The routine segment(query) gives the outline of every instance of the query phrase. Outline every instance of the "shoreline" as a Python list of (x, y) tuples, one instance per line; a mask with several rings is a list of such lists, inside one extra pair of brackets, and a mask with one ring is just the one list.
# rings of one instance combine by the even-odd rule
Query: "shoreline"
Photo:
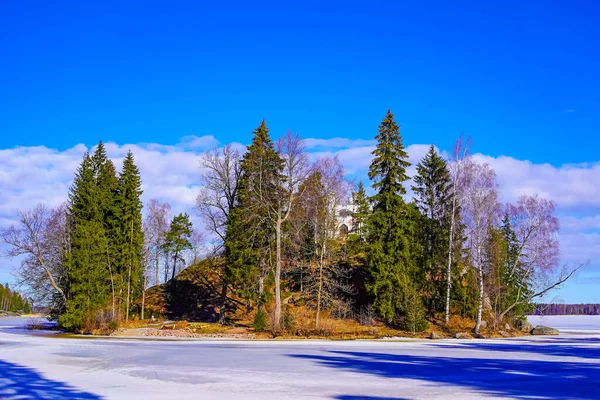
[[(49, 329), (49, 325), (42, 325), (40, 329), (28, 329), (26, 323), (21, 326), (17, 323), (3, 326), (0, 322), (0, 328), (21, 330), (23, 335), (58, 339), (105, 340), (116, 340), (150, 342), (258, 342), (262, 343), (275, 342), (297, 343), (302, 342), (323, 342), (327, 343), (340, 342), (368, 342), (377, 343), (406, 342), (423, 342), (428, 343), (439, 342), (488, 341), (493, 340), (527, 338), (534, 337), (530, 334), (516, 330), (510, 331), (510, 336), (503, 336), (490, 332), (484, 337), (474, 337), (469, 333), (465, 332), (465, 337), (456, 338), (455, 333), (441, 333), (433, 338), (425, 335), (417, 336), (384, 336), (380, 337), (358, 336), (321, 337), (282, 335), (273, 337), (262, 332), (210, 333), (193, 332), (183, 329), (162, 329), (155, 327), (123, 328), (108, 335), (94, 334), (81, 334)], [(600, 324), (582, 324), (578, 326), (565, 326), (559, 322), (561, 318), (573, 319), (573, 317), (584, 317), (583, 316), (533, 316), (534, 327), (540, 325), (547, 325), (558, 330), (560, 336), (567, 335), (600, 335)], [(0, 321), (27, 322), (27, 318), (38, 318), (43, 319), (45, 315), (35, 314), (16, 316), (0, 316)], [(589, 320), (600, 320), (600, 316), (585, 316)], [(541, 335), (538, 337), (547, 337), (547, 335)]]
[[(92, 337), (86, 334), (76, 338), (89, 340), (66, 340), (54, 334), (47, 337), (0, 328), (1, 355), (0, 362), (4, 378), (13, 380), (17, 386), (0, 387), (0, 397), (14, 395), (13, 388), (33, 398), (45, 398), (130, 399), (156, 400), (175, 397), (187, 400), (202, 398), (213, 399), (257, 400), (266, 398), (355, 400), (360, 398), (373, 399), (396, 399), (401, 392), (403, 398), (478, 399), (483, 397), (506, 398), (593, 398), (600, 375), (600, 360), (596, 357), (600, 349), (600, 337), (586, 335), (530, 336), (516, 338), (477, 340), (466, 339), (440, 340), (401, 338), (364, 340), (296, 339), (195, 339), (132, 337)], [(572, 377), (575, 372), (588, 378), (583, 380)]]

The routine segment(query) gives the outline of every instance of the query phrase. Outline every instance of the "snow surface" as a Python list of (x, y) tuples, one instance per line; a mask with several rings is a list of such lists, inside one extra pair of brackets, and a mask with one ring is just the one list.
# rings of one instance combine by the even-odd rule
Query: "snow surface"
[(20, 329), (15, 322), (0, 324), (0, 399), (297, 399), (380, 400), (403, 399), (463, 399), (489, 397), (499, 398), (542, 399), (558, 398), (591, 399), (600, 397), (600, 334), (562, 334), (557, 337), (531, 337), (496, 340), (315, 341), (207, 341), (95, 339), (74, 339), (34, 335)]
[(527, 318), (533, 326), (542, 325), (552, 327), (564, 332), (583, 333), (581, 332), (592, 333), (596, 333), (600, 334), (600, 315), (593, 315), (589, 316), (579, 315), (558, 315), (554, 316), (528, 316)]

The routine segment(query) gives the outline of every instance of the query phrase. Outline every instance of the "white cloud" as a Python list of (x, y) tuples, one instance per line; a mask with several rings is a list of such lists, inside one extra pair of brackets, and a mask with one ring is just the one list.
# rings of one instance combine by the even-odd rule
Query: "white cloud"
[[(562, 228), (561, 245), (564, 258), (568, 260), (582, 260), (591, 259), (593, 265), (600, 265), (600, 184), (600, 162), (583, 164), (556, 166), (548, 164), (536, 164), (506, 156), (492, 157), (480, 154), (474, 154), (476, 160), (489, 163), (496, 170), (503, 201), (515, 201), (519, 195), (536, 193), (556, 201)], [(84, 145), (78, 144), (72, 148), (62, 151), (41, 146), (0, 149), (0, 228), (4, 228), (15, 222), (17, 211), (30, 208), (41, 201), (51, 207), (65, 201), (76, 169), (87, 149)], [(200, 177), (199, 156), (201, 152), (220, 143), (212, 136), (186, 136), (174, 145), (151, 143), (126, 144), (106, 143), (107, 153), (119, 169), (128, 150), (132, 151), (142, 176), (144, 202), (154, 197), (172, 204), (173, 213), (186, 212), (195, 217), (194, 207)], [(337, 138), (328, 139), (306, 139), (306, 145), (313, 158), (337, 155), (344, 166), (348, 177), (365, 181), (375, 143), (371, 140)], [(415, 164), (425, 155), (430, 145), (414, 144), (407, 147), (412, 165), (408, 175), (414, 174)], [(7, 269), (0, 266), (0, 280), (7, 278)], [(236, 148), (244, 150), (244, 145), (233, 143)]]
[(488, 156), (477, 154), (473, 156), (476, 160), (489, 163), (496, 171), (503, 196), (506, 201), (515, 201), (520, 195), (537, 193), (543, 197), (554, 200), (563, 211), (600, 213), (600, 184), (600, 163), (568, 164), (557, 167), (549, 164), (534, 164), (529, 161), (515, 159), (511, 157), (503, 156), (495, 158)]

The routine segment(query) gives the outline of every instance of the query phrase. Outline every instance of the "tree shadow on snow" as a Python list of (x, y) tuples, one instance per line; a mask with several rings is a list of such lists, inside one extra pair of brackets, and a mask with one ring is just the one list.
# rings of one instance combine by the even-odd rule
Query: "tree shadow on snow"
[(21, 365), (15, 364), (0, 360), (0, 398), (8, 400), (15, 399), (23, 400), (34, 399), (46, 399), (50, 400), (69, 399), (92, 400), (101, 400), (101, 397), (94, 394), (82, 391), (63, 382), (55, 381), (45, 378), (39, 373), (33, 369)]
[(588, 344), (598, 344), (593, 342), (579, 341), (575, 343), (571, 340), (561, 340), (557, 339), (553, 340), (547, 340), (534, 342), (500, 343), (485, 343), (479, 342), (463, 343), (452, 345), (435, 345), (441, 348), (448, 349), (475, 350), (516, 353), (521, 352), (530, 353), (553, 356), (570, 357), (576, 357), (588, 359), (596, 359), (600, 360), (600, 347), (581, 346)]
[(435, 357), (429, 357), (363, 352), (330, 351), (328, 355), (289, 355), (291, 356), (315, 361), (324, 366), (388, 378), (416, 379), (437, 385), (442, 384), (472, 389), (488, 395), (527, 399), (533, 398), (540, 399), (568, 398), (573, 399), (588, 399), (597, 398), (600, 388), (600, 365), (588, 363), (560, 362), (546, 361)]

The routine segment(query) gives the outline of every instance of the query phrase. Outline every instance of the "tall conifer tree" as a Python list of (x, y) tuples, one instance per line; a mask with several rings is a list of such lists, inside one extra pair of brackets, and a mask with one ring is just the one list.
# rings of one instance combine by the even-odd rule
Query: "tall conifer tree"
[(118, 273), (118, 262), (120, 258), (120, 248), (119, 243), (121, 210), (117, 201), (119, 188), (119, 182), (114, 164), (105, 154), (102, 142), (98, 146), (102, 148), (102, 153), (98, 154), (95, 161), (98, 171), (97, 184), (99, 208), (103, 216), (104, 232), (106, 240), (105, 251), (105, 256), (110, 282), (110, 297), (112, 318), (115, 319), (119, 316), (117, 312), (120, 277)]
[(140, 197), (142, 193), (140, 173), (134, 162), (133, 154), (130, 150), (124, 159), (123, 166), (118, 182), (118, 196), (116, 200), (119, 212), (119, 270), (121, 277), (125, 318), (128, 319), (131, 305), (141, 293), (143, 281), (143, 270), (142, 259), (144, 244), (144, 237), (142, 227), (142, 212), (143, 205)]
[(112, 202), (107, 198), (113, 195), (103, 184), (110, 181), (110, 177), (105, 176), (104, 171), (109, 173), (110, 167), (106, 167), (107, 162), (106, 151), (100, 141), (93, 156), (86, 154), (77, 172), (69, 197), (69, 213), (71, 252), (66, 258), (66, 267), (69, 283), (69, 289), (68, 312), (61, 316), (60, 322), (65, 328), (79, 329), (86, 323), (93, 323), (99, 311), (106, 307), (110, 291), (110, 279), (107, 260), (107, 252), (108, 242), (105, 226), (105, 204)]
[(374, 209), (368, 220), (367, 253), (367, 262), (372, 278), (368, 288), (374, 296), (374, 307), (386, 321), (392, 322), (398, 311), (403, 311), (404, 303), (403, 293), (409, 288), (413, 288), (410, 277), (414, 267), (414, 262), (411, 247), (413, 223), (410, 211), (402, 197), (407, 192), (403, 184), (409, 179), (405, 170), (410, 166), (408, 155), (403, 144), (398, 125), (394, 120), (394, 116), (389, 110), (378, 129), (377, 144), (369, 170), (369, 177), (373, 182), (372, 187), (376, 190), (376, 194), (370, 198)]
[[(279, 154), (274, 148), (266, 122), (262, 121), (261, 125), (254, 130), (252, 142), (243, 157), (241, 165), (241, 173), (238, 190), (238, 198), (235, 209), (231, 210), (228, 219), (226, 241), (225, 245), (228, 256), (230, 279), (239, 282), (242, 286), (247, 288), (253, 286), (253, 281), (258, 275), (259, 283), (259, 296), (263, 295), (263, 286), (265, 274), (270, 270), (269, 254), (274, 234), (274, 228), (270, 214), (272, 210), (272, 205), (277, 203), (277, 195), (282, 178), (283, 162)], [(250, 292), (246, 289), (242, 295), (249, 296)]]
[(444, 279), (445, 273), (449, 235), (451, 211), (451, 180), (449, 171), (445, 160), (441, 158), (432, 145), (426, 155), (417, 166), (417, 174), (414, 178), (413, 190), (417, 206), (424, 217), (419, 232), (423, 246), (422, 256), (420, 261), (421, 267), (420, 281), (426, 294), (428, 306), (430, 313), (441, 310), (443, 305), (443, 296), (446, 279)]

